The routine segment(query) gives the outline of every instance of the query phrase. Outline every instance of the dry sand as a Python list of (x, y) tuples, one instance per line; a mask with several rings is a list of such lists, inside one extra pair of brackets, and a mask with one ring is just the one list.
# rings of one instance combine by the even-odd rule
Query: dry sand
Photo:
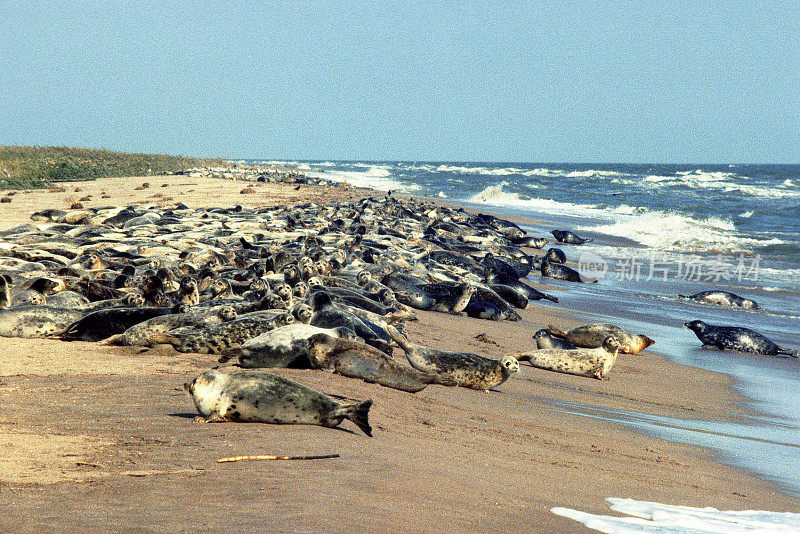
[[(522, 373), (487, 394), (465, 389), (433, 386), (413, 395), (320, 371), (278, 370), (274, 372), (330, 394), (375, 401), (370, 415), (375, 437), (367, 438), (348, 422), (338, 429), (304, 426), (195, 422), (193, 407), (181, 384), (217, 362), (210, 356), (177, 353), (169, 346), (147, 350), (102, 346), (92, 343), (0, 338), (0, 510), (0, 532), (591, 532), (578, 523), (550, 514), (550, 507), (563, 506), (607, 514), (606, 497), (624, 497), (672, 504), (800, 512), (800, 503), (748, 473), (715, 462), (711, 451), (632, 433), (619, 426), (553, 410), (546, 401), (564, 401), (674, 417), (714, 419), (748, 417), (748, 407), (725, 376), (671, 363), (649, 350), (637, 356), (621, 355), (607, 382), (558, 374), (522, 365)], [(62, 185), (64, 192), (20, 191), (0, 206), (0, 230), (28, 222), (31, 212), (50, 207), (65, 208), (76, 201), (92, 206), (182, 202), (189, 206), (268, 205), (351, 198), (370, 193), (343, 187), (259, 184), (173, 176), (106, 180)], [(425, 312), (407, 328), (412, 341), (449, 350), (466, 350), (493, 357), (532, 347), (531, 333), (550, 322), (565, 327), (580, 324), (579, 318), (533, 303), (523, 313), (521, 322), (496, 322)], [(258, 454), (319, 454), (339, 453), (339, 459), (216, 463), (222, 457)], [(489, 343), (473, 339), (484, 332)], [(239, 193), (249, 184), (255, 193)]]

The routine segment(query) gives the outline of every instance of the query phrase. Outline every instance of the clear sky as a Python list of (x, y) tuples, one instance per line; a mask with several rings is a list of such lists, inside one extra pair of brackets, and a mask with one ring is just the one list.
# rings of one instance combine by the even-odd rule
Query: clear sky
[(0, 144), (77, 146), (132, 151), (237, 158), (575, 162), (800, 162), (800, 1), (708, 1), (443, 2), (358, 2), (350, 1), (233, 2), (29, 1), (0, 0)]

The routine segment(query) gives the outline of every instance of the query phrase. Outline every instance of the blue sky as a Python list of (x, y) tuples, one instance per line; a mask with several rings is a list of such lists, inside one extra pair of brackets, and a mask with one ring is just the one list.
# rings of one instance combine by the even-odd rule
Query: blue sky
[(311, 159), (591, 162), (800, 162), (800, 2), (622, 2), (439, 2), (118, 2), (19, 2), (4, 0), (0, 7), (0, 145), (62, 145), (203, 156)]

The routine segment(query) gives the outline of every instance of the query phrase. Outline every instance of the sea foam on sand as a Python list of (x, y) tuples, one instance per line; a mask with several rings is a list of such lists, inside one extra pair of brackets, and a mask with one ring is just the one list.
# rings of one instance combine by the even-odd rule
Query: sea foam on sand
[(721, 511), (711, 507), (701, 508), (667, 505), (630, 499), (607, 498), (611, 509), (633, 517), (620, 517), (591, 514), (571, 509), (558, 507), (550, 510), (555, 514), (582, 522), (586, 527), (610, 534), (626, 534), (641, 533), (664, 534), (779, 534), (800, 533), (800, 514), (784, 512), (758, 511)]

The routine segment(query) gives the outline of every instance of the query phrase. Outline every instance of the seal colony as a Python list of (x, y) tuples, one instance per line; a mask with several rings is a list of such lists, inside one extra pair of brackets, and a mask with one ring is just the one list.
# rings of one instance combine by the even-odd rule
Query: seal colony
[[(538, 274), (576, 282), (587, 281), (564, 264), (567, 255), (554, 247), (540, 254), (547, 240), (529, 237), (517, 224), (500, 218), (389, 195), (381, 199), (363, 198), (354, 202), (253, 208), (238, 206), (193, 209), (179, 203), (165, 209), (154, 205), (65, 210), (48, 209), (32, 214), (30, 223), (0, 233), (0, 335), (96, 341), (109, 345), (171, 345), (179, 352), (214, 354), (248, 368), (293, 366), (325, 370), (414, 394), (431, 385), (460, 386), (486, 392), (501, 385), (519, 370), (518, 359), (552, 371), (607, 379), (619, 351), (637, 355), (654, 341), (643, 335), (632, 336), (612, 325), (595, 325), (591, 331), (576, 329), (566, 334), (552, 327), (535, 337), (539, 351), (519, 352), (495, 359), (464, 352), (438, 351), (410, 341), (403, 332), (404, 323), (415, 319), (414, 309), (464, 316), (463, 320), (518, 321), (531, 300), (559, 300), (536, 289), (530, 275)], [(335, 427), (346, 418), (361, 426), (355, 415), (305, 392), (307, 403), (327, 407), (310, 413), (296, 397), (290, 415), (278, 416), (279, 382), (284, 390), (301, 391), (304, 386), (263, 374), (223, 374), (209, 371), (186, 385), (201, 415), (211, 420), (309, 423)], [(576, 246), (587, 240), (559, 232), (561, 242)]]

